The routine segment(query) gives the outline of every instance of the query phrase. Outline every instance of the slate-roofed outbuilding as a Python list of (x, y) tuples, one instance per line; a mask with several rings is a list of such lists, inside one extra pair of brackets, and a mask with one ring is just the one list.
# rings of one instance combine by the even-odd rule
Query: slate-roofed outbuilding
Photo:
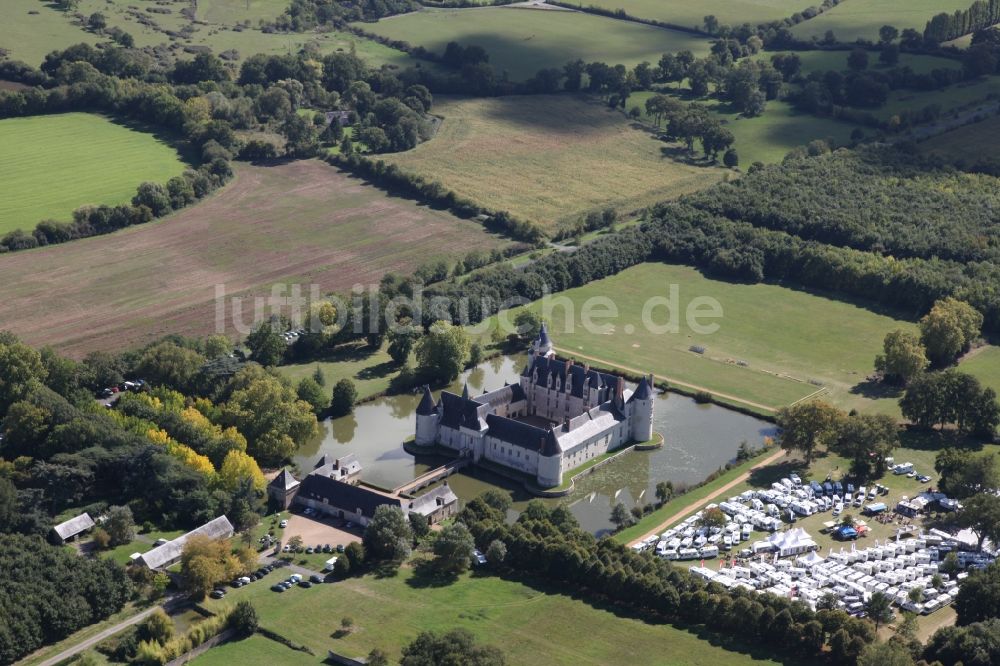
[(228, 538), (234, 534), (234, 529), (227, 517), (223, 515), (175, 539), (153, 549), (141, 555), (136, 561), (150, 569), (156, 569), (168, 567), (180, 560), (184, 546), (189, 539), (196, 535), (202, 535), (214, 540)]
[(95, 523), (89, 514), (85, 512), (53, 527), (53, 531), (61, 542), (65, 542), (94, 527)]
[(370, 518), (378, 506), (385, 505), (401, 507), (401, 500), (380, 493), (360, 485), (354, 485), (342, 482), (325, 475), (313, 473), (303, 479), (298, 495), (300, 499), (308, 499), (322, 502), (349, 512), (356, 512)]
[(283, 469), (269, 484), (269, 486), (285, 491), (291, 490), (301, 484), (287, 469)]

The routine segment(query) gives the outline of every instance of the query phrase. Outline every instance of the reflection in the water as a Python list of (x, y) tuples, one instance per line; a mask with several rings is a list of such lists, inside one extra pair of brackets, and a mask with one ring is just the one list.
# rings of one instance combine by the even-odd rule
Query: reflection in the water
[[(609, 517), (612, 506), (619, 500), (630, 506), (638, 502), (653, 502), (655, 483), (666, 479), (676, 484), (695, 484), (734, 458), (741, 440), (759, 446), (765, 436), (773, 434), (774, 427), (767, 422), (713, 405), (701, 405), (686, 397), (674, 394), (663, 394), (657, 400), (654, 417), (654, 429), (664, 435), (665, 445), (659, 450), (629, 454), (581, 479), (572, 495), (558, 501), (568, 503), (584, 529), (599, 534), (611, 528)], [(320, 436), (301, 449), (295, 461), (302, 470), (310, 469), (322, 453), (335, 457), (350, 453), (357, 455), (363, 467), (363, 479), (383, 487), (397, 487), (440, 463), (440, 459), (413, 458), (401, 445), (414, 431), (413, 413), (419, 401), (419, 393), (379, 399), (357, 407), (353, 415), (323, 422)], [(472, 392), (479, 393), (515, 381), (526, 360), (523, 355), (493, 358), (462, 375), (449, 389), (458, 393), (467, 380)], [(480, 469), (470, 469), (451, 478), (449, 482), (460, 498), (469, 499), (486, 489), (499, 486), (513, 492), (517, 510), (531, 498), (525, 491), (511, 482)]]

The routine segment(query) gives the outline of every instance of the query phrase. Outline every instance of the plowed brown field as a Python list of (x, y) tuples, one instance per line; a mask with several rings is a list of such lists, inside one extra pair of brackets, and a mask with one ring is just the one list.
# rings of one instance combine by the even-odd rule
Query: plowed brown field
[(112, 234), (29, 251), (0, 256), (0, 283), (4, 300), (0, 303), (0, 329), (10, 329), (32, 345), (51, 345), (77, 357), (95, 349), (121, 349), (169, 333), (203, 335), (215, 332), (215, 285), (224, 285), (228, 294), (269, 294), (274, 283), (317, 284), (323, 292), (348, 290), (354, 285), (376, 283), (386, 271), (408, 272), (431, 259), (463, 255), (472, 249), (501, 246), (503, 240), (485, 233), (480, 225), (388, 195), (319, 161), (303, 161), (268, 167), (240, 165), (235, 180), (209, 199), (162, 220)]

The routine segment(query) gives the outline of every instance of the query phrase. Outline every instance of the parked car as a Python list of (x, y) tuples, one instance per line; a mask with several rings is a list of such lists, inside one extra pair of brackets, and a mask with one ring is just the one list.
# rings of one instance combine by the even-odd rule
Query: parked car
[(288, 524), (288, 521), (283, 519), (279, 523), (279, 527), (282, 528), (286, 528)]
[(472, 559), (475, 566), (481, 566), (487, 564), (487, 559), (483, 553), (479, 550), (475, 549), (472, 555)]
[(278, 592), (284, 592), (286, 589), (284, 585), (280, 583), (279, 583), (272, 585), (270, 589), (273, 591)]
[(298, 586), (304, 588), (311, 588), (313, 584), (313, 583), (307, 580), (303, 580), (298, 582)]
[(319, 584), (323, 583), (324, 578), (317, 574), (313, 574), (312, 576), (311, 574), (309, 581), (314, 584)]
[(226, 590), (219, 588), (217, 588), (210, 593), (210, 597), (214, 599), (221, 599), (226, 596)]

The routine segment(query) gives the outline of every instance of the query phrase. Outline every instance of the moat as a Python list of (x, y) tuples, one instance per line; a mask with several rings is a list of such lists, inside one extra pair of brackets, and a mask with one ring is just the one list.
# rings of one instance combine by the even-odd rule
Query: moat
[[(652, 501), (655, 484), (666, 479), (680, 485), (697, 483), (734, 458), (741, 442), (745, 440), (754, 446), (760, 446), (765, 436), (772, 435), (776, 429), (771, 423), (714, 405), (704, 405), (684, 396), (668, 393), (657, 396), (654, 414), (654, 431), (664, 434), (665, 445), (656, 451), (630, 453), (579, 481), (574, 492), (566, 498), (545, 501), (567, 503), (583, 528), (596, 534), (610, 529), (610, 509), (617, 500), (631, 506), (638, 501)], [(418, 393), (383, 398), (358, 406), (352, 416), (323, 421), (319, 436), (300, 450), (295, 462), (303, 470), (309, 470), (320, 455), (339, 456), (349, 453), (357, 455), (363, 467), (363, 480), (384, 487), (395, 487), (442, 463), (440, 458), (415, 458), (403, 449), (402, 443), (414, 433), (414, 413), (420, 398)], [(448, 389), (460, 393), (466, 380), (472, 394), (503, 386), (505, 381), (514, 382), (527, 359), (523, 354), (492, 359), (465, 373)], [(512, 492), (517, 510), (531, 498), (518, 484), (474, 467), (450, 478), (449, 483), (461, 499), (468, 500), (489, 487), (501, 487)]]

